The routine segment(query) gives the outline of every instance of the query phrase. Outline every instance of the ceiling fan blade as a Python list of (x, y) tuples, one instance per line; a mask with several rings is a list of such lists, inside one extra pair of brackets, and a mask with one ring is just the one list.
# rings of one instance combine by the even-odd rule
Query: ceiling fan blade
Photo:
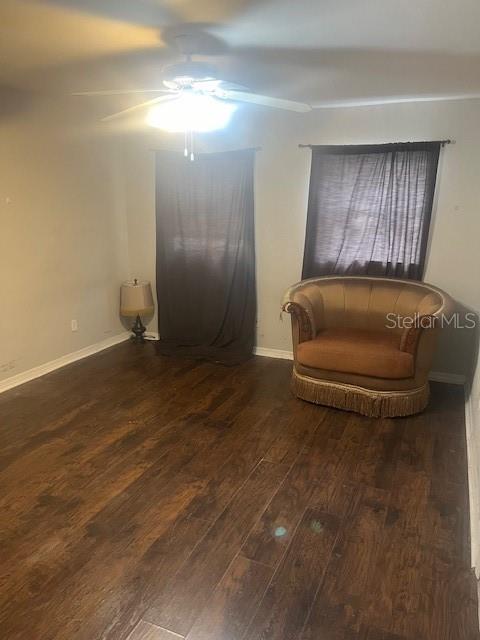
[(153, 99), (133, 106), (123, 110), (102, 118), (102, 122), (107, 122), (115, 120), (131, 113), (135, 111), (149, 107), (159, 103), (175, 99), (178, 94), (174, 94), (165, 96), (158, 97)]
[(219, 88), (223, 91), (234, 91), (250, 93), (249, 87), (244, 85), (228, 81), (222, 80), (220, 82)]
[(271, 97), (249, 92), (233, 90), (225, 90), (221, 88), (214, 92), (214, 95), (219, 98), (255, 104), (263, 106), (299, 112), (308, 112), (312, 110), (311, 106), (307, 104), (278, 98)]
[(118, 89), (120, 90), (108, 90), (92, 91), (74, 92), (70, 94), (73, 96), (102, 96), (125, 95), (130, 94), (153, 93), (174, 93), (170, 90), (166, 89), (140, 89), (124, 90)]
[(58, 5), (65, 8), (76, 11), (118, 21), (126, 22), (133, 24), (155, 27), (163, 23), (174, 21), (178, 21), (179, 17), (177, 13), (163, 3), (156, 2), (155, 0), (122, 0), (89, 0), (39, 0), (45, 4)]

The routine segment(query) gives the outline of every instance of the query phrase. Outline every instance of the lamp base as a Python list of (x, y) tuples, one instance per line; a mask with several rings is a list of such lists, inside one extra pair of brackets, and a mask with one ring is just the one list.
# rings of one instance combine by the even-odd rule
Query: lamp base
[(133, 335), (132, 340), (136, 343), (145, 343), (144, 335), (146, 328), (141, 321), (140, 315), (137, 315), (135, 323), (132, 328)]

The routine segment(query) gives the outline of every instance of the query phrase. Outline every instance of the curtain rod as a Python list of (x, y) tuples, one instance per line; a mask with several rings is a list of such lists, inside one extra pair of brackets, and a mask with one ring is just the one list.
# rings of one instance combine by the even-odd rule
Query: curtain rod
[[(448, 144), (455, 144), (455, 141), (450, 139), (443, 139), (445, 140), (421, 141), (411, 141), (403, 142), (387, 143), (372, 144), (371, 146), (380, 146), (383, 144), (386, 146), (397, 144), (422, 144), (428, 142), (439, 143), (442, 147)], [(337, 145), (306, 144), (299, 144), (298, 147), (301, 148), (311, 148), (323, 146), (337, 146)], [(338, 146), (369, 146), (371, 145), (365, 144), (359, 145), (338, 145)]]

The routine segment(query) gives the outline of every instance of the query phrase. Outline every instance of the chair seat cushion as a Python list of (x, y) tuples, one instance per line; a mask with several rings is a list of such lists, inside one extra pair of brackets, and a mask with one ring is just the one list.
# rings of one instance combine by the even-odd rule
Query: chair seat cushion
[(412, 355), (400, 350), (400, 336), (391, 330), (378, 331), (346, 328), (335, 328), (319, 331), (315, 339), (299, 343), (297, 350), (297, 359), (299, 363), (307, 367), (368, 376), (391, 379), (399, 379), (408, 378), (414, 375), (414, 360)]

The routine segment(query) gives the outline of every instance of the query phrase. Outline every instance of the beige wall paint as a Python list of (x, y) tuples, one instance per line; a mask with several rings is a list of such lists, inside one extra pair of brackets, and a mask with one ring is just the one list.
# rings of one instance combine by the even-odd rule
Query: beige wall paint
[[(256, 218), (258, 317), (257, 345), (262, 347), (285, 350), (291, 346), (289, 319), (279, 317), (280, 302), (285, 289), (301, 277), (310, 163), (310, 150), (297, 148), (299, 143), (347, 144), (452, 138), (456, 144), (444, 147), (439, 171), (437, 199), (431, 233), (426, 280), (446, 290), (465, 308), (480, 310), (480, 263), (477, 246), (480, 235), (480, 166), (478, 150), (480, 146), (480, 100), (414, 103), (368, 107), (318, 110), (306, 115), (269, 111), (246, 114), (240, 111), (226, 133), (197, 138), (198, 148), (209, 151), (225, 148), (262, 146), (257, 156), (256, 179)], [(151, 133), (131, 136), (125, 140), (124, 160), (125, 164), (130, 263), (132, 273), (155, 281), (154, 148), (182, 148), (180, 137)], [(435, 370), (467, 375), (472, 366), (473, 334), (465, 331), (448, 331), (442, 342)], [(156, 331), (156, 317), (149, 327)]]
[[(0, 116), (0, 354), (0, 380), (17, 374), (120, 333), (124, 330), (118, 316), (118, 286), (128, 274), (125, 212), (115, 170), (115, 147), (107, 139), (80, 127), (78, 113), (69, 113), (60, 104), (38, 101), (15, 114)], [(78, 332), (71, 332), (71, 319), (78, 320)]]

